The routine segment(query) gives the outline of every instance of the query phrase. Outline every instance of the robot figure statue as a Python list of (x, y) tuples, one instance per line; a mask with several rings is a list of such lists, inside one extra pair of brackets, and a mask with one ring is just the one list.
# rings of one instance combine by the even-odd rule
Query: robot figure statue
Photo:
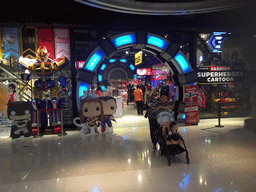
[[(48, 109), (61, 108), (61, 100), (57, 100), (57, 91), (56, 87), (55, 82), (52, 78), (54, 72), (56, 72), (59, 77), (58, 80), (61, 86), (63, 91), (67, 92), (66, 85), (66, 81), (65, 77), (61, 76), (60, 70), (64, 68), (64, 67), (68, 65), (68, 60), (64, 55), (62, 58), (58, 58), (53, 60), (49, 58), (49, 55), (46, 47), (37, 49), (36, 59), (32, 59), (26, 58), (21, 57), (19, 60), (20, 66), (23, 69), (27, 70), (36, 74), (40, 78), (35, 81), (33, 91), (34, 97), (34, 101), (32, 101), (32, 106), (34, 110), (32, 117), (32, 126), (34, 130), (37, 126), (37, 123), (39, 123), (40, 132), (45, 132), (45, 127), (46, 129), (48, 123), (47, 112), (45, 111), (41, 111), (39, 114), (39, 122), (35, 121), (37, 120), (36, 113), (36, 109)], [(49, 117), (50, 127), (52, 127), (54, 133), (60, 133), (60, 111), (49, 111)], [(50, 89), (50, 94), (51, 100), (43, 100), (41, 94)], [(29, 80), (31, 75), (26, 74), (22, 74), (22, 80)]]

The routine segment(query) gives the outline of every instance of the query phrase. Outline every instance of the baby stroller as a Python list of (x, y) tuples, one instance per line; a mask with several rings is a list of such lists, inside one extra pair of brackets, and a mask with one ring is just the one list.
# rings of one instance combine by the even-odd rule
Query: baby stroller
[(162, 133), (162, 129), (160, 126), (160, 130), (157, 130), (156, 135), (158, 139), (157, 139), (160, 146), (160, 154), (167, 157), (169, 167), (171, 163), (171, 156), (177, 155), (182, 153), (185, 152), (186, 152), (186, 163), (189, 164), (189, 159), (188, 152), (186, 148), (185, 141), (176, 133), (171, 134), (169, 137), (175, 141), (178, 141), (180, 138), (183, 142), (184, 149), (180, 144), (167, 145)]

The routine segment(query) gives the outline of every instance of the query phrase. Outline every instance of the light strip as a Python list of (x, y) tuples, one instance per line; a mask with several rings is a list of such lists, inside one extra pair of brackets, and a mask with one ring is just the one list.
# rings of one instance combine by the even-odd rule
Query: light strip
[(106, 64), (103, 64), (100, 69), (103, 71), (106, 67)]
[(155, 46), (160, 48), (164, 50), (168, 47), (168, 43), (165, 41), (157, 37), (150, 35), (148, 35), (147, 38), (147, 43)]
[(83, 82), (80, 82), (79, 89), (79, 98), (83, 96), (83, 91), (87, 91), (88, 89), (88, 84)]
[(98, 81), (101, 82), (102, 82), (102, 75), (100, 73), (98, 76)]
[(86, 65), (85, 69), (90, 70), (88, 71), (93, 71), (99, 62), (105, 55), (105, 53), (100, 49), (96, 51), (89, 60), (87, 64)]
[(190, 68), (186, 60), (182, 54), (178, 52), (174, 58), (180, 66), (182, 69), (184, 73), (190, 72)]
[(118, 37), (112, 40), (113, 43), (115, 47), (117, 47), (128, 44), (135, 43), (135, 34), (128, 34), (130, 35), (126, 35)]
[(132, 69), (130, 70), (135, 70), (135, 67), (131, 64), (128, 66)]

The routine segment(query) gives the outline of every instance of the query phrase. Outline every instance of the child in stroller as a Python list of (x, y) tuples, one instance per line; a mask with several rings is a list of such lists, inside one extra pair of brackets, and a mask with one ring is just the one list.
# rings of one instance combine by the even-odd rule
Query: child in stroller
[[(188, 165), (189, 163), (189, 161), (188, 152), (186, 148), (185, 143), (182, 136), (178, 133), (177, 128), (178, 130), (177, 123), (175, 122), (169, 122), (169, 126), (167, 127), (162, 126), (162, 128), (163, 129), (159, 130), (159, 137), (158, 135), (159, 140), (158, 142), (160, 145), (161, 155), (165, 155), (167, 157), (168, 161), (168, 165), (170, 166), (171, 162), (171, 156), (180, 154), (184, 152), (186, 152), (186, 161)], [(183, 144), (184, 148), (180, 145)]]

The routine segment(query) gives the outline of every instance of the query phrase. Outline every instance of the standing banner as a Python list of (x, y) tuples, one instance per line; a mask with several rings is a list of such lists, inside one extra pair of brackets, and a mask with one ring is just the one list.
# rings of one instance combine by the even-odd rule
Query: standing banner
[(184, 92), (185, 110), (185, 124), (187, 125), (198, 124), (198, 86), (196, 85), (188, 85), (184, 87)]
[(17, 28), (4, 28), (3, 32), (4, 48), (4, 59), (6, 59), (12, 56), (19, 58), (20, 56), (19, 39), (19, 29)]
[(69, 31), (68, 29), (56, 28), (54, 29), (55, 43), (55, 50), (56, 58), (60, 58), (64, 56), (69, 60), (70, 60), (70, 42)]
[(39, 28), (38, 31), (38, 43), (39, 47), (44, 48), (42, 47), (46, 47), (47, 51), (48, 51), (49, 55), (48, 57), (52, 59), (55, 59), (54, 50), (54, 46), (53, 33), (52, 29), (46, 28)]
[(36, 39), (36, 29), (34, 28), (23, 28), (22, 31), (22, 57), (26, 58), (35, 59), (36, 57), (37, 42)]

